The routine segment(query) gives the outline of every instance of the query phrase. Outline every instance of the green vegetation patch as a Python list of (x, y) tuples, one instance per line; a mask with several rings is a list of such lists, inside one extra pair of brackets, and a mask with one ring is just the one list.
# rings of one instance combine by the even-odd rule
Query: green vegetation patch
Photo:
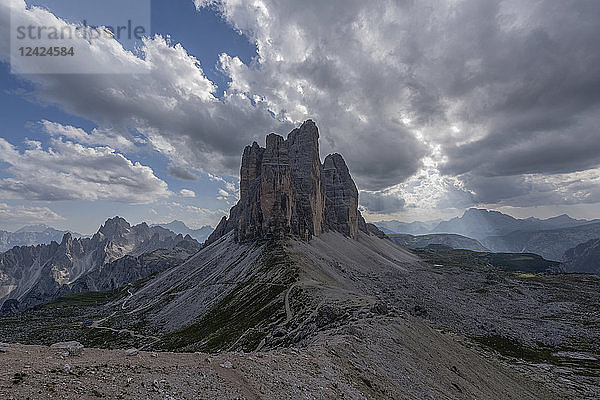
[(504, 356), (522, 359), (528, 361), (538, 363), (542, 362), (547, 363), (553, 363), (552, 350), (547, 348), (536, 348), (525, 346), (515, 339), (508, 338), (498, 335), (492, 335), (490, 336), (483, 336), (474, 338), (476, 341), (496, 351)]
[(189, 326), (165, 336), (159, 346), (170, 350), (183, 351), (195, 351), (214, 352), (226, 350), (232, 347), (250, 351), (255, 349), (268, 332), (269, 326), (285, 318), (285, 308), (284, 304), (285, 292), (288, 288), (297, 278), (297, 272), (290, 259), (285, 252), (284, 246), (281, 241), (273, 241), (268, 243), (252, 274), (246, 282), (236, 285), (234, 289), (216, 304), (206, 314)]
[(97, 306), (106, 304), (117, 299), (122, 295), (122, 291), (116, 290), (97, 292), (91, 292), (71, 294), (62, 296), (48, 303), (44, 304), (38, 307), (45, 308), (52, 308), (74, 306)]
[(538, 347), (532, 347), (526, 346), (516, 340), (498, 335), (485, 336), (473, 337), (474, 340), (495, 351), (506, 357), (516, 358), (533, 363), (542, 363), (560, 366), (567, 366), (572, 367), (577, 375), (600, 377), (600, 364), (597, 360), (583, 359), (557, 355), (558, 349), (554, 349), (542, 346)]
[(443, 246), (436, 246), (423, 249), (413, 250), (416, 254), (428, 263), (434, 264), (467, 268), (473, 268), (488, 269), (493, 268), (511, 272), (542, 273), (552, 269), (558, 267), (560, 263), (553, 261), (546, 260), (539, 255), (528, 253), (500, 253), (478, 252), (469, 250), (453, 249)]

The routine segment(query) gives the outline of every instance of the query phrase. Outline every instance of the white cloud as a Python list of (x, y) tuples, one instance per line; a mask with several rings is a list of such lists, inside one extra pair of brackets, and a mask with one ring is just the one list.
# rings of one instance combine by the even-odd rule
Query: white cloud
[(156, 176), (151, 168), (129, 160), (123, 155), (108, 147), (87, 147), (60, 139), (51, 139), (51, 146), (45, 149), (38, 144), (21, 152), (4, 139), (0, 137), (0, 161), (8, 164), (7, 172), (13, 176), (0, 180), (0, 194), (6, 198), (16, 198), (32, 200), (88, 200), (107, 199), (131, 203), (147, 203), (169, 195), (167, 184)]
[(215, 227), (223, 216), (228, 215), (228, 211), (221, 209), (211, 209), (199, 207), (191, 205), (186, 205), (176, 202), (169, 202), (167, 205), (165, 210), (161, 210), (161, 218), (154, 223), (165, 223), (170, 222), (173, 220), (180, 220), (185, 221), (186, 225), (195, 229), (207, 225)]
[(64, 218), (47, 207), (42, 207), (19, 205), (11, 205), (4, 203), (0, 203), (0, 223), (3, 227), (55, 222), (64, 220)]
[(186, 168), (182, 166), (176, 165), (171, 163), (168, 167), (168, 173), (172, 176), (182, 180), (195, 181), (199, 179), (198, 176), (191, 172)]
[(185, 197), (189, 197), (191, 198), (196, 197), (196, 195), (194, 191), (187, 189), (183, 189), (179, 192), (181, 196)]
[(213, 182), (221, 182), (225, 187), (218, 189), (217, 194), (217, 200), (233, 200), (239, 198), (239, 191), (237, 186), (233, 183), (226, 180), (222, 177), (214, 175), (209, 173), (208, 176), (209, 180)]
[[(99, 131), (88, 134), (69, 127), (44, 124), (59, 135), (70, 135), (83, 143), (97, 144), (101, 132), (113, 140), (118, 139), (112, 134), (124, 136), (123, 145), (132, 141), (128, 131), (137, 131), (148, 139), (148, 144), (174, 161), (176, 165), (182, 165), (205, 172), (236, 175), (239, 168), (239, 156), (245, 144), (282, 125), (268, 113), (265, 103), (252, 103), (249, 98), (236, 94), (226, 94), (221, 100), (215, 97), (216, 86), (205, 76), (199, 60), (192, 56), (179, 44), (157, 35), (143, 40), (139, 55), (126, 51), (114, 39), (102, 38), (93, 41), (85, 51), (91, 51), (90, 56), (84, 62), (96, 64), (105, 71), (137, 68), (145, 72), (138, 74), (102, 74), (91, 77), (86, 74), (23, 75), (23, 78), (33, 82), (35, 88), (34, 95), (43, 101), (55, 104), (70, 112), (95, 122), (100, 126)], [(12, 1), (13, 14), (22, 20), (23, 25), (29, 24), (51, 26), (64, 23), (49, 12), (36, 8), (26, 9), (24, 2)], [(0, 19), (8, 19), (10, 9), (4, 5), (0, 7)], [(111, 142), (112, 147), (121, 150), (121, 146)]]
[(109, 128), (105, 129), (94, 129), (89, 134), (83, 129), (46, 120), (41, 120), (40, 123), (45, 132), (54, 137), (62, 137), (82, 144), (107, 146), (123, 152), (134, 150), (136, 146), (134, 142), (135, 139), (126, 137), (127, 133), (117, 132)]

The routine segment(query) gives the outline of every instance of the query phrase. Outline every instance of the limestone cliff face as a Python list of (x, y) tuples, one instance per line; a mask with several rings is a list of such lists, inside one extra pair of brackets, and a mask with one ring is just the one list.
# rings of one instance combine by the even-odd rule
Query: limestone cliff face
[(242, 158), (242, 162), (240, 174), (240, 191), (241, 199), (245, 197), (248, 191), (248, 187), (260, 173), (262, 159), (265, 149), (260, 147), (256, 142), (253, 142), (252, 146), (247, 146), (244, 151)]
[(312, 120), (308, 120), (299, 128), (295, 129), (288, 135), (287, 144), (295, 193), (296, 209), (292, 219), (292, 233), (307, 240), (312, 236), (318, 236), (323, 230), (325, 199), (324, 189), (321, 177), (321, 166), (319, 152), (319, 135), (317, 127)]
[(326, 222), (329, 229), (341, 232), (350, 237), (355, 237), (359, 229), (358, 206), (358, 190), (341, 155), (336, 153), (326, 156), (323, 166), (323, 175), (326, 191)]
[(214, 242), (229, 232), (234, 230), (236, 240), (241, 242), (290, 235), (306, 240), (327, 230), (338, 231), (350, 237), (355, 237), (360, 230), (370, 234), (373, 230), (369, 228), (360, 215), (358, 208), (358, 190), (341, 155), (333, 154), (326, 157), (324, 164), (320, 163), (319, 148), (319, 135), (317, 127), (313, 121), (309, 120), (290, 132), (287, 139), (271, 132), (266, 138), (266, 147), (262, 148), (255, 142), (244, 149), (240, 171), (240, 201), (231, 209), (229, 218), (224, 217), (208, 240), (207, 244)]

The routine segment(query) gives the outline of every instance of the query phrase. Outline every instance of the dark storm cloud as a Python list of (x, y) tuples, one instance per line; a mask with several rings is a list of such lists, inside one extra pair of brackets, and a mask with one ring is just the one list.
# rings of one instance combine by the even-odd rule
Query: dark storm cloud
[(445, 172), (457, 174), (471, 172), (484, 176), (503, 176), (533, 173), (545, 173), (554, 174), (585, 170), (600, 164), (600, 133), (594, 124), (583, 128), (574, 127), (566, 132), (521, 132), (528, 137), (498, 144), (498, 140), (487, 138), (458, 147), (453, 147), (448, 149), (450, 160), (445, 167)]
[(538, 205), (550, 205), (596, 203), (600, 201), (600, 175), (592, 173), (577, 173), (559, 177), (539, 175), (535, 176), (510, 176), (486, 177), (470, 174), (463, 175), (462, 178), (469, 188), (473, 191), (470, 196), (474, 204), (488, 204), (509, 205), (519, 207), (528, 207)]
[(182, 180), (193, 181), (195, 181), (199, 179), (197, 175), (194, 174), (187, 169), (182, 167), (171, 164), (168, 167), (168, 173), (172, 176)]
[(401, 211), (405, 205), (405, 201), (394, 194), (361, 191), (359, 197), (360, 205), (367, 211), (371, 213), (384, 214), (392, 213)]
[[(324, 127), (327, 146), (345, 155), (360, 187), (373, 190), (382, 189), (401, 182), (415, 173), (428, 151), (427, 145), (440, 145), (440, 151), (446, 158), (440, 169), (447, 175), (502, 176), (537, 173), (550, 174), (584, 170), (598, 165), (600, 158), (599, 122), (600, 88), (600, 49), (596, 43), (600, 35), (600, 2), (594, 1), (468, 1), (454, 2), (436, 1), (367, 3), (360, 1), (345, 1), (343, 9), (322, 6), (322, 2), (264, 2), (270, 16), (256, 15), (257, 10), (237, 6), (226, 0), (221, 3), (226, 18), (255, 39), (262, 57), (260, 70), (224, 65), (233, 80), (233, 87), (249, 93), (257, 93), (282, 114), (296, 120), (301, 113), (292, 111), (300, 105)], [(496, 193), (491, 197), (503, 200), (514, 195), (515, 190), (506, 184), (504, 194)], [(450, 133), (450, 126), (460, 126), (459, 132)], [(422, 131), (418, 141), (412, 133)], [(297, 85), (305, 89), (298, 95)]]
[(447, 174), (459, 174), (469, 172), (482, 175), (514, 175), (528, 173), (560, 173), (584, 170), (600, 164), (600, 67), (600, 49), (597, 44), (600, 33), (600, 2), (553, 2), (542, 2), (532, 10), (526, 22), (516, 28), (511, 27), (511, 18), (503, 17), (501, 7), (478, 21), (496, 22), (486, 28), (486, 46), (468, 51), (466, 57), (478, 56), (481, 68), (467, 79), (461, 77), (453, 80), (448, 93), (456, 95), (456, 101), (461, 102), (465, 120), (474, 124), (476, 131), (471, 133), (483, 136), (478, 140), (459, 146), (447, 141), (445, 148), (449, 159), (443, 169)]

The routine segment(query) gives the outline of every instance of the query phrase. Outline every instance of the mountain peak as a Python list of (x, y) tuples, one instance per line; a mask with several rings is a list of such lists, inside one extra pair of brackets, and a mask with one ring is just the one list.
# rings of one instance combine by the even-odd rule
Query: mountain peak
[(162, 225), (163, 227), (166, 226), (178, 227), (180, 228), (189, 229), (189, 227), (182, 221), (178, 220), (174, 220), (170, 222), (170, 223)]
[(368, 233), (376, 228), (365, 225), (358, 209), (358, 191), (341, 154), (334, 154), (327, 156), (323, 165), (320, 161), (318, 128), (312, 120), (307, 120), (298, 128), (293, 129), (286, 138), (274, 133), (267, 134), (265, 149), (254, 143), (244, 149), (240, 171), (240, 201), (231, 209), (229, 218), (224, 217), (208, 240), (209, 244), (233, 230), (237, 241), (244, 241), (288, 235), (307, 240), (327, 230), (339, 231), (350, 237), (354, 237), (360, 229)]
[(61, 246), (69, 246), (72, 242), (72, 237), (71, 233), (68, 232), (64, 234), (62, 239), (61, 242)]
[(568, 221), (577, 221), (566, 214), (562, 214), (554, 217), (547, 218), (546, 221), (552, 221), (556, 222), (561, 221), (567, 222)]
[(106, 238), (113, 238), (120, 237), (129, 230), (131, 226), (124, 218), (117, 216), (113, 218), (109, 218), (100, 228), (98, 232), (103, 234)]
[(162, 224), (154, 225), (152, 226), (158, 226), (183, 235), (187, 235), (201, 243), (203, 243), (213, 231), (213, 227), (209, 225), (202, 226), (198, 229), (192, 229), (187, 226), (185, 222), (178, 220), (174, 220), (166, 224)]

